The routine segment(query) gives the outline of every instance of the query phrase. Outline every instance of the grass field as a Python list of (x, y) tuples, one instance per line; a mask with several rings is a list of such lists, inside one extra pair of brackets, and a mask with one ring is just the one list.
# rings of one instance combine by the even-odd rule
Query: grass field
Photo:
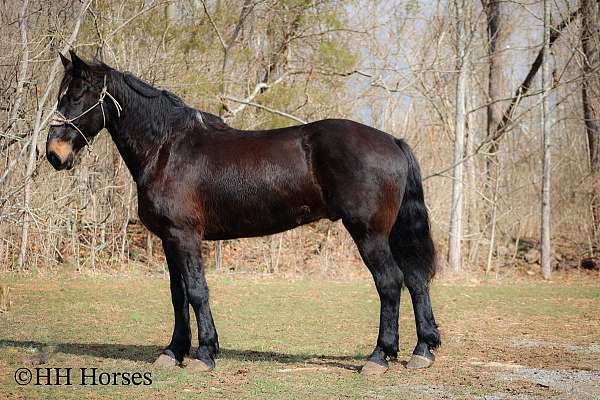
[[(475, 399), (600, 398), (600, 284), (598, 277), (556, 282), (498, 282), (463, 284), (435, 282), (432, 289), (434, 308), (443, 336), (443, 347), (438, 351), (436, 364), (428, 370), (409, 371), (403, 367), (415, 343), (415, 331), (409, 296), (404, 292), (401, 313), (401, 352), (399, 359), (384, 376), (366, 377), (357, 372), (376, 341), (378, 317), (378, 299), (369, 279), (340, 282), (311, 279), (260, 278), (235, 275), (210, 275), (211, 301), (222, 349), (215, 372), (191, 375), (184, 369), (156, 370), (150, 365), (170, 339), (172, 316), (167, 280), (162, 277), (133, 276), (61, 277), (20, 277), (0, 275), (0, 282), (11, 287), (12, 305), (9, 312), (0, 313), (0, 398), (127, 398), (150, 399), (156, 398), (307, 399), (369, 398), (444, 399)], [(14, 372), (20, 367), (72, 367), (74, 386), (18, 386), (14, 381)], [(80, 386), (77, 370), (95, 367), (101, 372), (151, 372), (152, 385), (147, 386)]]

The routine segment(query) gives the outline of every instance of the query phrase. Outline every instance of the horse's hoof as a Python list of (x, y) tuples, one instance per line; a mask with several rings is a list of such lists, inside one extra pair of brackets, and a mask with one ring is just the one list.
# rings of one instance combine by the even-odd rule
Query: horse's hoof
[(424, 356), (418, 355), (413, 354), (410, 359), (406, 365), (406, 368), (411, 369), (416, 369), (429, 368), (434, 363), (434, 359), (430, 359)]
[(214, 361), (210, 364), (202, 360), (198, 359), (190, 359), (186, 366), (186, 370), (193, 373), (198, 372), (207, 372), (211, 371), (215, 368), (215, 364)]
[(385, 373), (388, 369), (388, 367), (375, 362), (370, 360), (366, 362), (366, 363), (362, 368), (360, 372), (365, 375), (381, 375)]
[(154, 361), (153, 365), (154, 367), (165, 368), (172, 368), (177, 367), (179, 363), (178, 363), (176, 359), (168, 355), (163, 353)]

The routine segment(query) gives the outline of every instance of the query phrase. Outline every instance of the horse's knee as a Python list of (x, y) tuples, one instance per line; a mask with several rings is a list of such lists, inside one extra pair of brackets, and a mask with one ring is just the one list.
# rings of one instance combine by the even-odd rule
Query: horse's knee
[(209, 291), (204, 277), (201, 272), (197, 274), (187, 274), (184, 279), (185, 279), (185, 287), (187, 299), (192, 306), (199, 305), (208, 302)]
[(395, 304), (400, 302), (401, 286), (398, 282), (390, 282), (383, 284), (379, 283), (377, 288), (379, 293), (380, 299), (384, 304)]
[(395, 264), (381, 264), (385, 267), (381, 270), (377, 271), (373, 275), (378, 292), (382, 300), (399, 301), (401, 291), (404, 279), (403, 274)]
[(189, 303), (194, 307), (200, 306), (204, 304), (208, 303), (208, 292), (206, 289), (198, 288), (188, 288), (187, 293)]

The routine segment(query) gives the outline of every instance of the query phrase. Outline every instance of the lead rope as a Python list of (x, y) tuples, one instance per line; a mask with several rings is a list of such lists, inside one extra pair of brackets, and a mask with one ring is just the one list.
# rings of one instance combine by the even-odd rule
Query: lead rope
[(59, 110), (55, 110), (52, 118), (48, 125), (53, 126), (57, 126), (68, 125), (73, 127), (82, 136), (86, 143), (89, 154), (92, 150), (91, 143), (79, 128), (73, 122), (85, 115), (99, 105), (101, 109), (103, 118), (103, 130), (106, 126), (106, 118), (103, 105), (105, 96), (108, 96), (112, 101), (115, 106), (119, 119), (123, 109), (119, 102), (107, 91), (106, 76), (105, 74), (103, 87), (97, 102), (86, 110), (77, 116), (72, 118), (66, 118)]

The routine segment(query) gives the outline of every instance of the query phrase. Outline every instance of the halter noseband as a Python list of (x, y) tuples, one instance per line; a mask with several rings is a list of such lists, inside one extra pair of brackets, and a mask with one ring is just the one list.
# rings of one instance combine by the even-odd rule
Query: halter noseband
[(103, 125), (102, 129), (106, 127), (106, 119), (103, 105), (105, 96), (108, 96), (112, 101), (117, 111), (118, 117), (120, 117), (122, 107), (116, 99), (108, 92), (106, 82), (106, 76), (104, 76), (104, 84), (97, 102), (76, 117), (68, 118), (63, 115), (59, 110), (55, 110), (52, 118), (49, 123), (50, 126), (57, 126), (68, 125), (73, 127), (82, 136), (86, 143), (90, 152), (91, 152), (91, 144), (87, 138), (79, 128), (73, 122), (85, 115), (99, 105), (101, 109), (103, 118)]

